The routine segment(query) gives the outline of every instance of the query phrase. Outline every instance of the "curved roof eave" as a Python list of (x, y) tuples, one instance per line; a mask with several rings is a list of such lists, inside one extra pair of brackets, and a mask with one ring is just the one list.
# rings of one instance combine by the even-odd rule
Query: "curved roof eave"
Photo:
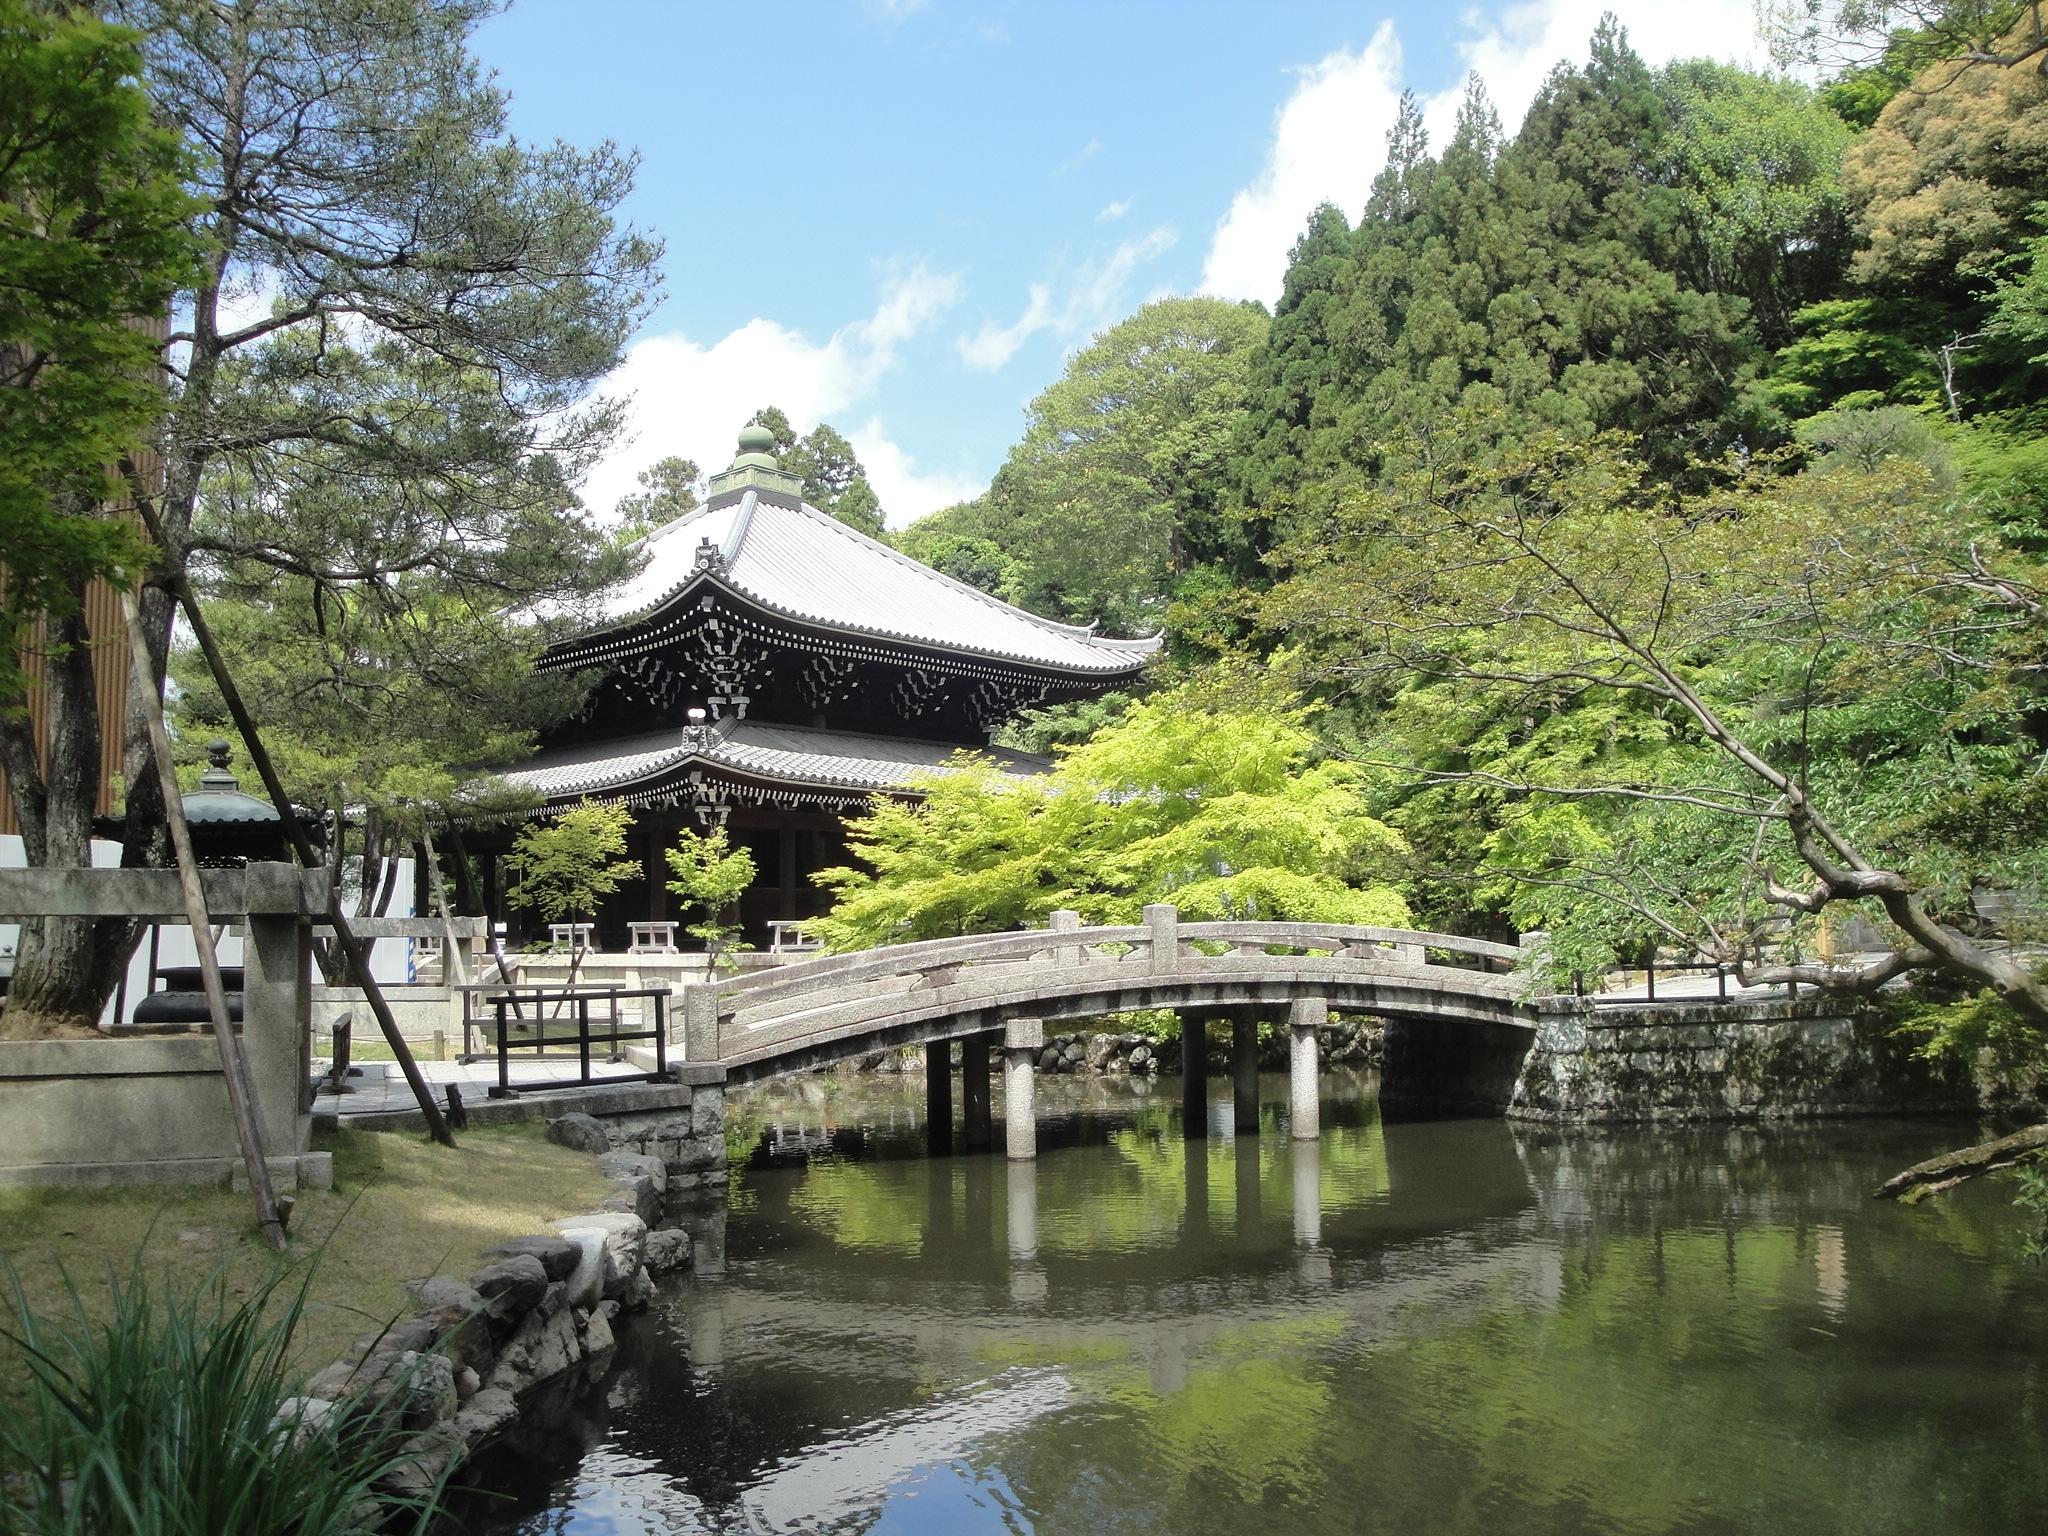
[(701, 566), (680, 584), (636, 614), (552, 647), (542, 663), (553, 665), (572, 664), (553, 661), (554, 652), (574, 653), (658, 620), (706, 585), (785, 621), (857, 639), (925, 651), (951, 651), (981, 660), (996, 661), (1079, 677), (1113, 677), (1136, 673), (1163, 645), (1163, 630), (1145, 638), (1123, 639), (1095, 636), (1083, 629), (1029, 616), (1036, 623), (1072, 633), (1092, 647), (1130, 655), (1128, 662), (1090, 666), (1061, 662), (1014, 652), (945, 643), (900, 632), (848, 624), (781, 606), (730, 579), (724, 572)]

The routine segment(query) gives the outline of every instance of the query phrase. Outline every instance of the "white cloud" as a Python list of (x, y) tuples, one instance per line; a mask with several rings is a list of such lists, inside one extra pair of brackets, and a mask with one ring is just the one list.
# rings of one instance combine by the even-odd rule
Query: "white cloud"
[(890, 527), (901, 527), (931, 511), (980, 494), (988, 482), (983, 478), (920, 469), (913, 457), (892, 440), (878, 417), (845, 431), (882, 504)]
[(1096, 222), (1101, 223), (1114, 221), (1121, 218), (1129, 212), (1133, 205), (1134, 199), (1129, 197), (1113, 201), (1102, 208), (1096, 216)]
[(1135, 270), (1169, 250), (1178, 242), (1178, 230), (1163, 224), (1120, 244), (1104, 259), (1088, 262), (1054, 279), (1029, 284), (1026, 305), (1017, 320), (1006, 326), (986, 319), (974, 334), (961, 336), (956, 343), (960, 355), (971, 366), (991, 371), (1004, 367), (1033, 335), (1048, 331), (1071, 343), (1103, 327), (1129, 311), (1126, 299)]
[(1382, 23), (1364, 49), (1336, 51), (1301, 72), (1300, 81), (1276, 113), (1272, 145), (1266, 163), (1252, 183), (1238, 192), (1214, 233), (1203, 271), (1202, 290), (1226, 298), (1275, 299), (1284, 274), (1287, 252), (1317, 205), (1329, 200), (1353, 215), (1360, 208), (1383, 159), (1383, 141), (1395, 118), (1401, 85), (1401, 47), (1391, 21)]
[[(1726, 59), (1761, 67), (1767, 54), (1758, 35), (1755, 0), (1689, 0), (1682, 5), (1666, 0), (1525, 0), (1491, 16), (1474, 10), (1462, 18), (1471, 34), (1455, 44), (1467, 70), (1482, 75), (1506, 131), (1513, 134), (1548, 74), (1561, 61), (1582, 62), (1603, 13), (1614, 12), (1626, 30), (1631, 47), (1653, 66), (1684, 56)], [(1441, 144), (1449, 134), (1463, 90), (1462, 80), (1425, 101), (1425, 117), (1433, 144)]]
[(1101, 152), (1103, 146), (1099, 137), (1092, 137), (1077, 152), (1054, 168), (1052, 175), (1057, 178), (1065, 175), (1092, 159)]
[[(888, 280), (873, 315), (844, 326), (822, 343), (768, 318), (756, 318), (707, 346), (676, 331), (646, 336), (631, 347), (623, 364), (607, 381), (607, 393), (631, 396), (628, 439), (590, 474), (583, 493), (586, 504), (603, 513), (636, 489), (637, 473), (662, 457), (682, 454), (712, 472), (730, 463), (738, 430), (755, 410), (770, 403), (781, 406), (799, 433), (863, 403), (896, 362), (899, 349), (958, 301), (962, 287), (959, 277), (920, 264)], [(892, 500), (880, 477), (871, 475), (892, 521), (901, 521), (957, 498), (953, 480), (920, 476), (911, 460), (887, 438), (878, 420), (871, 420), (855, 441), (865, 463), (887, 462), (899, 499)]]
[[(1253, 182), (1237, 194), (1211, 237), (1201, 288), (1222, 297), (1277, 299), (1289, 251), (1316, 205), (1327, 200), (1355, 220), (1384, 161), (1384, 139), (1395, 118), (1402, 81), (1402, 51), (1392, 23), (1386, 22), (1361, 51), (1341, 50), (1302, 70), (1298, 84), (1277, 110), (1268, 159)], [(1506, 130), (1512, 134), (1543, 81), (1559, 61), (1580, 61), (1603, 12), (1614, 11), (1628, 31), (1631, 44), (1652, 65), (1689, 55), (1762, 62), (1753, 0), (1524, 0), (1498, 11), (1466, 10), (1459, 19), (1465, 34), (1455, 44), (1464, 67), (1459, 78), (1434, 91), (1418, 91), (1432, 144), (1440, 146), (1450, 131), (1468, 72), (1481, 74)]]

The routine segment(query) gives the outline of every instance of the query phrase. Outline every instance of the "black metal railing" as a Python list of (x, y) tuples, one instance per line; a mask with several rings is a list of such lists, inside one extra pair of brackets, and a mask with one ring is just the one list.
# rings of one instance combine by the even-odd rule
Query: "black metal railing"
[[(1730, 979), (1734, 976), (1737, 989), (1741, 990), (1743, 986), (1734, 966), (1726, 962), (1660, 963), (1650, 959), (1640, 968), (1644, 976), (1645, 993), (1642, 1001), (1658, 1002), (1657, 982), (1660, 975), (1668, 979), (1686, 975), (1710, 975), (1716, 980), (1715, 995), (1718, 1000), (1726, 1000), (1730, 994)], [(1583, 973), (1574, 972), (1573, 991), (1580, 996), (1589, 995)], [(1785, 984), (1787, 998), (1797, 998), (1797, 982), (1788, 979)], [(1632, 976), (1636, 968), (1627, 968), (1607, 975)], [(1666, 1001), (1685, 1001), (1693, 999), (1670, 998)], [(1607, 989), (1592, 993), (1597, 997)]]
[[(666, 988), (597, 988), (570, 990), (516, 986), (465, 988), (464, 1007), (464, 1055), (473, 1057), (473, 1010), (481, 1009), (488, 1022), (483, 1025), (497, 1060), (497, 1085), (490, 1090), (492, 1097), (513, 1097), (510, 1069), (513, 1053), (530, 1052), (535, 1060), (564, 1059), (573, 1052), (579, 1067), (573, 1087), (644, 1081), (666, 1077), (669, 993)], [(600, 1053), (607, 1064), (625, 1060), (625, 1046), (652, 1041), (656, 1071), (592, 1076), (593, 1059)], [(640, 1002), (638, 1023), (629, 1028), (623, 1003)], [(550, 1079), (543, 1087), (572, 1086), (566, 1079)]]

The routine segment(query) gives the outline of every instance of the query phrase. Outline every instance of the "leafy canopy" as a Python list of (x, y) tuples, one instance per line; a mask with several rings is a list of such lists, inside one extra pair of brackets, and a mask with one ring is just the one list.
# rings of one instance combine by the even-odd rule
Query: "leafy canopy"
[(128, 520), (106, 513), (119, 460), (139, 448), (164, 406), (150, 321), (167, 313), (172, 293), (195, 272), (200, 245), (190, 226), (198, 205), (183, 189), (184, 156), (176, 135), (155, 126), (140, 81), (140, 36), (69, 8), (0, 0), (0, 546), (7, 554), (0, 595), (0, 699), (18, 690), (18, 650), (39, 614), (75, 615), (88, 580), (138, 570), (145, 549)]
[(531, 822), (516, 835), (508, 860), (513, 879), (506, 896), (513, 906), (536, 909), (544, 920), (592, 918), (599, 901), (642, 873), (641, 861), (624, 857), (632, 816), (623, 805), (587, 801), (564, 810), (549, 820)]
[(920, 803), (879, 799), (849, 829), (849, 843), (861, 865), (823, 871), (815, 878), (836, 897), (832, 911), (811, 926), (836, 949), (1043, 924), (1052, 911), (1070, 907), (1095, 922), (1133, 922), (1146, 902), (1173, 902), (1188, 918), (1295, 918), (1399, 926), (1409, 914), (1406, 901), (1385, 879), (1403, 849), (1401, 838), (1367, 812), (1362, 772), (1318, 755), (1302, 719), (1284, 711), (1241, 707), (1191, 687), (1132, 705), (1122, 719), (1082, 746), (1064, 750), (1051, 774), (1018, 778), (969, 753), (923, 783)]
[(726, 828), (720, 827), (707, 835), (681, 829), (677, 842), (663, 851), (671, 876), (666, 888), (700, 916), (684, 930), (704, 944), (716, 961), (740, 929), (732, 919), (738, 900), (755, 879), (758, 866), (749, 848), (731, 848)]

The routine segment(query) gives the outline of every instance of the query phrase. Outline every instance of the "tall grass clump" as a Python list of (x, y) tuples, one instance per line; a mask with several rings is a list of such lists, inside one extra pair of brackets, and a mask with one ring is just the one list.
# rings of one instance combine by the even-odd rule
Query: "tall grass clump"
[(379, 1485), (404, 1462), (405, 1431), (388, 1385), (382, 1398), (309, 1409), (296, 1395), (291, 1344), (306, 1314), (311, 1265), (275, 1269), (247, 1295), (235, 1295), (224, 1266), (186, 1290), (151, 1282), (138, 1256), (125, 1276), (113, 1272), (103, 1320), (92, 1319), (70, 1275), (64, 1276), (68, 1305), (55, 1317), (35, 1316), (13, 1267), (4, 1263), (12, 1303), (7, 1335), (29, 1376), (27, 1406), (0, 1421), (0, 1532), (25, 1536), (90, 1533), (94, 1536), (315, 1536), (382, 1529), (394, 1522), (422, 1532), (437, 1512), (437, 1496), (396, 1493)]

